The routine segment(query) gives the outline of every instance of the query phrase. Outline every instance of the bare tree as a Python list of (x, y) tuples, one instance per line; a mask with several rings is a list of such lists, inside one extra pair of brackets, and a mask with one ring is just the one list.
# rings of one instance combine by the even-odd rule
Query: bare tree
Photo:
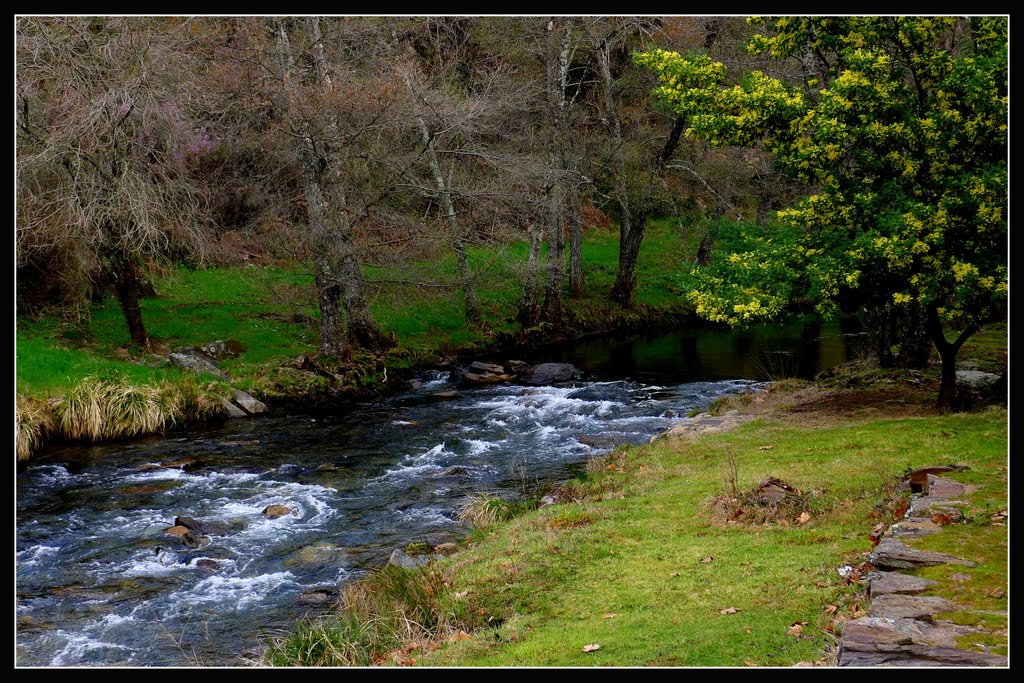
[(132, 343), (143, 346), (150, 344), (140, 305), (143, 277), (139, 263), (144, 259), (164, 259), (187, 252), (202, 253), (201, 198), (189, 175), (189, 154), (201, 154), (208, 142), (189, 113), (198, 95), (193, 88), (195, 63), (190, 48), (189, 20), (164, 19), (60, 17), (19, 19), (17, 30), (18, 69), (17, 180), (18, 212), (17, 239), (19, 263), (42, 256), (71, 287), (67, 295), (78, 303), (85, 301), (92, 285), (111, 281), (127, 323)]

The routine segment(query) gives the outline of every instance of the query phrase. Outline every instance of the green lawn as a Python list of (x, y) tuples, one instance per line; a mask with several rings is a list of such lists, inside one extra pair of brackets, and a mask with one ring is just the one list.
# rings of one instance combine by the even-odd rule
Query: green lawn
[[(971, 471), (955, 475), (982, 487), (974, 496), (978, 510), (1006, 509), (1007, 412), (994, 408), (975, 414), (793, 426), (763, 420), (693, 443), (654, 444), (625, 450), (612, 460), (624, 471), (603, 471), (584, 482), (592, 495), (582, 502), (556, 505), (475, 534), (472, 547), (452, 558), (458, 569), (451, 589), (500, 625), (432, 653), (412, 652), (417, 665), (660, 665), (699, 666), (790, 665), (801, 661), (818, 662), (834, 642), (826, 607), (837, 606), (836, 615), (848, 616), (854, 607), (842, 598), (852, 592), (835, 571), (841, 565), (862, 563), (883, 491), (905, 468), (952, 462), (968, 465)], [(736, 458), (741, 489), (751, 487), (770, 474), (813, 493), (809, 523), (748, 527), (714, 519), (708, 502), (724, 491), (724, 466), (730, 453)], [(1007, 586), (1006, 526), (993, 526), (983, 513), (922, 543), (977, 560), (978, 609), (1005, 609), (1005, 600), (979, 591)], [(808, 622), (796, 636), (790, 630), (795, 622)], [(970, 604), (970, 588), (956, 596)], [(960, 569), (929, 569), (929, 576)], [(595, 652), (582, 651), (589, 644), (601, 645)]]

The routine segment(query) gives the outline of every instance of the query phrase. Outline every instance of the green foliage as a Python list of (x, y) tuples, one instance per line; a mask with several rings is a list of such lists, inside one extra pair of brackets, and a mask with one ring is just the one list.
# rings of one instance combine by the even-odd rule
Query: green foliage
[(764, 145), (781, 171), (820, 189), (777, 215), (783, 240), (747, 235), (745, 249), (730, 253), (727, 262), (696, 272), (688, 298), (706, 318), (736, 324), (778, 317), (795, 297), (814, 299), (821, 314), (835, 314), (844, 300), (884, 299), (901, 306), (917, 300), (954, 326), (976, 325), (987, 320), (1003, 305), (1007, 290), (1007, 21), (1003, 18), (972, 19), (966, 27), (955, 17), (778, 17), (750, 20), (763, 30), (750, 41), (748, 50), (775, 60), (817, 54), (821, 73), (798, 87), (756, 71), (745, 76), (739, 85), (726, 87), (726, 68), (704, 56), (686, 58), (660, 49), (636, 55), (636, 62), (654, 71), (662, 83), (653, 92), (663, 108), (688, 119), (687, 135), (715, 145)]

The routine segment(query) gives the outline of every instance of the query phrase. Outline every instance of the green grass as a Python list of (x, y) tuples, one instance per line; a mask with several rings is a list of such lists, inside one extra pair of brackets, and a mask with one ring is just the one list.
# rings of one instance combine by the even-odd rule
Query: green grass
[[(273, 368), (301, 354), (316, 352), (317, 339), (315, 295), (312, 276), (299, 264), (292, 267), (176, 269), (153, 279), (159, 296), (142, 301), (144, 321), (154, 342), (168, 346), (195, 345), (219, 338), (235, 338), (247, 346), (247, 353), (222, 365), (241, 388), (250, 389)], [(487, 345), (499, 334), (517, 331), (514, 315), (521, 291), (521, 270), (525, 267), (527, 244), (477, 246), (469, 250), (485, 325), (475, 330), (465, 324), (461, 295), (456, 288), (423, 287), (420, 283), (456, 283), (456, 264), (452, 255), (389, 267), (369, 266), (364, 269), (371, 309), (385, 332), (394, 331), (400, 343), (387, 360), (389, 368), (409, 367), (465, 347)], [(58, 317), (17, 321), (17, 384), (19, 393), (38, 397), (62, 395), (87, 376), (121, 374), (142, 385), (178, 380), (185, 375), (174, 368), (152, 369), (129, 361), (140, 360), (139, 351), (130, 349), (130, 338), (121, 310), (111, 297), (92, 308), (91, 340), (76, 340)], [(683, 243), (672, 221), (654, 221), (649, 228), (639, 262), (637, 300), (640, 304), (667, 308), (680, 306), (681, 295), (674, 288), (672, 275), (696, 248), (691, 239)], [(593, 229), (586, 234), (584, 246), (587, 286), (583, 295), (567, 300), (567, 309), (581, 326), (597, 326), (623, 311), (606, 300), (617, 268), (617, 232)]]
[[(460, 569), (451, 589), (467, 595), (500, 625), (431, 654), (413, 654), (418, 663), (434, 665), (668, 665), (697, 666), (790, 665), (799, 661), (819, 661), (833, 642), (824, 608), (839, 604), (850, 591), (835, 572), (838, 565), (861, 562), (885, 487), (905, 469), (949, 461), (970, 465), (966, 477), (984, 486), (977, 494), (992, 507), (1005, 506), (1006, 410), (992, 409), (975, 414), (793, 426), (761, 421), (694, 443), (660, 443), (622, 451), (612, 461), (617, 470), (591, 473), (582, 485), (591, 494), (572, 504), (552, 506), (474, 534), (475, 546), (450, 559)], [(740, 489), (750, 488), (771, 474), (805, 491), (814, 491), (807, 526), (774, 524), (753, 527), (725, 524), (713, 517), (709, 501), (724, 491), (723, 466), (731, 452), (737, 459)], [(938, 549), (972, 551), (979, 542), (987, 549), (979, 553), (978, 586), (1006, 585), (1005, 527), (986, 527), (991, 534), (972, 542), (964, 524), (925, 541)], [(799, 637), (787, 633), (796, 621), (808, 621)], [(987, 598), (986, 609), (1005, 609), (997, 598)], [(582, 646), (597, 643), (601, 649), (585, 654)], [(736, 614), (720, 614), (728, 607), (738, 608)]]

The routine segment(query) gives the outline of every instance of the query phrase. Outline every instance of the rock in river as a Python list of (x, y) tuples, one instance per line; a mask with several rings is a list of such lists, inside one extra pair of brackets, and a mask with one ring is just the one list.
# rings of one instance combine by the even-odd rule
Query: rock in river
[(524, 371), (519, 377), (520, 382), (531, 385), (549, 385), (558, 383), (571, 381), (575, 376), (577, 371), (573, 365), (565, 363), (544, 363), (531, 367)]
[(295, 514), (295, 510), (287, 506), (274, 504), (268, 506), (260, 513), (271, 519), (280, 517), (286, 515), (291, 515)]

